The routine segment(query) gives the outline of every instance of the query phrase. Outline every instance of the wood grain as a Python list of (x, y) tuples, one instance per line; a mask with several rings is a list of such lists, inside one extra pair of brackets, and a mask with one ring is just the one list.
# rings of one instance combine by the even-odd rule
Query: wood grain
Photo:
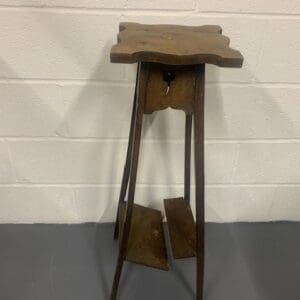
[(174, 259), (178, 259), (192, 257), (196, 256), (196, 228), (195, 223), (191, 209), (189, 203), (182, 198), (174, 198), (172, 199), (165, 199), (164, 202), (167, 220), (168, 228), (172, 249)]
[(194, 86), (195, 78), (195, 72), (193, 66), (179, 69), (175, 71), (175, 79), (171, 83), (169, 92), (170, 93), (166, 94), (167, 86), (167, 82), (163, 80), (163, 71), (169, 69), (169, 66), (165, 65), (157, 64), (150, 64), (149, 69), (149, 76), (147, 84), (146, 93), (145, 105), (144, 109), (144, 113), (149, 114), (155, 111), (165, 109), (169, 107), (182, 110), (188, 113), (192, 113), (193, 111)]
[(224, 67), (241, 67), (243, 62), (243, 58), (240, 52), (229, 47), (230, 42), (229, 38), (221, 34), (222, 30), (220, 26), (213, 25), (195, 26), (163, 25), (148, 25), (136, 23), (120, 23), (120, 31), (118, 35), (118, 43), (112, 47), (110, 55), (111, 62), (120, 63), (132, 63), (140, 61), (149, 62), (154, 62), (172, 65), (212, 64)]
[[(126, 255), (126, 260), (135, 263), (163, 270), (168, 270), (168, 260), (163, 229), (162, 216), (160, 211), (134, 204), (132, 218), (132, 222)], [(126, 203), (121, 203), (120, 208), (120, 232), (122, 236), (126, 207)]]

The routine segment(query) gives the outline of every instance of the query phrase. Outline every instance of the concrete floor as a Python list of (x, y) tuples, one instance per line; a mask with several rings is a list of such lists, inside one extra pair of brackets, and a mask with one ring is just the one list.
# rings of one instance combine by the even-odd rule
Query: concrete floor
[[(49, 225), (0, 225), (0, 300), (108, 300), (117, 256), (117, 243), (112, 240), (113, 224)], [(300, 223), (279, 222), (277, 223), (267, 223), (207, 224), (206, 231), (206, 257), (205, 300), (300, 300)], [(147, 300), (162, 299), (183, 300), (194, 299), (195, 259), (172, 261), (170, 271), (166, 272), (132, 264), (126, 263), (120, 288), (120, 299), (129, 300)]]

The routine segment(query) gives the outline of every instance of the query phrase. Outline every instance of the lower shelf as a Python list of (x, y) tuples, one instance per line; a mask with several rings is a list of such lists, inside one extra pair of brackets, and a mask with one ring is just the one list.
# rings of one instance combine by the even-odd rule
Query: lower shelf
[[(169, 270), (168, 261), (162, 221), (162, 215), (160, 211), (134, 204), (133, 212), (126, 256), (126, 260), (135, 263), (164, 270)], [(120, 207), (119, 215), (121, 220), (120, 225), (120, 235), (121, 237), (123, 228), (126, 205), (124, 202)]]
[(196, 255), (196, 228), (195, 223), (191, 209), (189, 204), (182, 198), (173, 198), (171, 199), (165, 199), (164, 202), (169, 232), (173, 255), (174, 259), (193, 257)]

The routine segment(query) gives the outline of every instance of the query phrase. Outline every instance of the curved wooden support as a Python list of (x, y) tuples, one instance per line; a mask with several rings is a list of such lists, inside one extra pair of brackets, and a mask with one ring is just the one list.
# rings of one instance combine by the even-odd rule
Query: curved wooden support
[(197, 68), (195, 91), (194, 114), (194, 144), (195, 166), (196, 209), (196, 248), (197, 270), (197, 300), (203, 300), (204, 271), (205, 230), (205, 212), (204, 191), (205, 187), (204, 168), (204, 103), (205, 65), (199, 65)]
[[(195, 75), (194, 66), (188, 66), (176, 68), (169, 65), (151, 64), (150, 66), (148, 83), (146, 88), (145, 113), (150, 114), (155, 111), (162, 110), (169, 108), (184, 110), (189, 115), (193, 112), (193, 105), (194, 89)], [(170, 81), (169, 90), (167, 94), (168, 83), (163, 80), (164, 71), (170, 70), (174, 72), (174, 80)]]
[(125, 210), (124, 223), (123, 227), (122, 236), (120, 240), (120, 246), (117, 264), (112, 288), (110, 300), (115, 300), (117, 296), (117, 293), (122, 271), (123, 265), (126, 258), (126, 255), (130, 231), (132, 219), (134, 203), (135, 189), (138, 163), (140, 144), (142, 126), (145, 98), (146, 84), (148, 77), (148, 63), (139, 63), (139, 75), (138, 80), (137, 87), (135, 115), (134, 127), (131, 164), (130, 165), (130, 178), (128, 190), (128, 198), (127, 205)]
[(119, 200), (116, 219), (114, 233), (114, 239), (118, 239), (119, 235), (119, 216), (120, 206), (123, 202), (124, 203), (127, 190), (130, 172), (130, 167), (132, 159), (132, 147), (133, 143), (134, 125), (135, 121), (136, 105), (137, 86), (139, 73), (139, 66), (137, 69), (136, 81), (134, 98), (133, 102), (131, 120), (130, 127), (128, 144), (127, 149), (126, 159), (124, 167), (122, 179), (120, 192), (119, 196)]
[(185, 152), (184, 173), (184, 199), (188, 204), (190, 201), (190, 179), (191, 159), (191, 141), (192, 123), (193, 115), (191, 114), (186, 114), (185, 129)]

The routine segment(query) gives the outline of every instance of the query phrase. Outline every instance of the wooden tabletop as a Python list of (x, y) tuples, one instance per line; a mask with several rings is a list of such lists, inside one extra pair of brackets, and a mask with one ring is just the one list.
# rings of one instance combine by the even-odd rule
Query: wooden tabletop
[(165, 25), (148, 25), (136, 23), (120, 23), (118, 38), (118, 43), (112, 47), (110, 55), (112, 63), (134, 63), (139, 61), (159, 63), (173, 65), (212, 64), (224, 67), (241, 67), (243, 62), (243, 57), (240, 52), (229, 47), (230, 39), (222, 34), (222, 27), (215, 25), (193, 26)]

